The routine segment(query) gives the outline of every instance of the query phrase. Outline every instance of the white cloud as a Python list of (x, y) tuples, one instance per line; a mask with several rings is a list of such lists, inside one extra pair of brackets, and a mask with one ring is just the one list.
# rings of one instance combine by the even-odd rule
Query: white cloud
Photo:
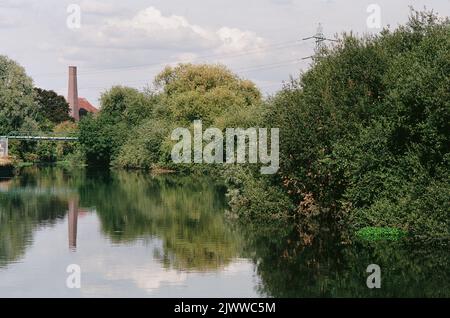
[(95, 0), (83, 0), (80, 5), (83, 14), (107, 15), (124, 13), (122, 12), (127, 11), (124, 7), (112, 4), (113, 3), (107, 3)]
[(179, 272), (174, 270), (167, 270), (160, 267), (157, 267), (152, 263), (140, 268), (136, 268), (132, 266), (125, 266), (117, 267), (113, 270), (108, 271), (106, 275), (109, 280), (130, 280), (140, 289), (150, 292), (159, 288), (163, 284), (182, 284), (187, 278), (187, 274), (183, 272)]
[(254, 32), (248, 31), (242, 31), (238, 28), (234, 28), (222, 27), (216, 33), (220, 40), (221, 44), (218, 50), (219, 52), (230, 53), (238, 52), (242, 51), (247, 50), (259, 49), (264, 46), (265, 41), (260, 37), (257, 36)]
[(151, 49), (173, 49), (185, 52), (209, 49), (227, 53), (256, 48), (263, 44), (264, 40), (253, 32), (245, 31), (235, 28), (223, 27), (217, 30), (212, 30), (189, 22), (185, 17), (178, 15), (163, 15), (161, 11), (152, 6), (140, 11), (131, 18), (107, 18), (99, 23), (82, 27), (80, 33), (74, 34), (73, 39), (81, 46), (108, 48)]

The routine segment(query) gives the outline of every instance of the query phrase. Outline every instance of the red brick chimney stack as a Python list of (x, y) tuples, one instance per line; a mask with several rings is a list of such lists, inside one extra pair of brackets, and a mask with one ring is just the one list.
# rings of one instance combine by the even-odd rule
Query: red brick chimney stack
[(77, 77), (77, 67), (75, 66), (69, 66), (69, 71), (68, 92), (68, 102), (70, 106), (71, 115), (77, 122), (79, 119), (79, 111), (78, 98)]

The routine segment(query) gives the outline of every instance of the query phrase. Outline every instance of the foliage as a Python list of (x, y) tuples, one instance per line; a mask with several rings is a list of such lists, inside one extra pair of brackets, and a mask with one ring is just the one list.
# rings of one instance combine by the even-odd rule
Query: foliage
[(185, 126), (190, 125), (195, 119), (201, 119), (205, 125), (210, 125), (221, 128), (227, 127), (217, 125), (223, 115), (226, 113), (228, 117), (235, 112), (252, 106), (259, 103), (261, 97), (259, 91), (252, 82), (245, 80), (239, 78), (225, 67), (221, 65), (210, 65), (202, 64), (198, 65), (186, 64), (181, 64), (174, 68), (168, 67), (164, 70), (155, 78), (155, 85), (163, 92), (163, 96), (171, 115), (176, 121)]
[(102, 95), (101, 102), (102, 107), (97, 117), (84, 118), (80, 124), (80, 141), (88, 163), (112, 165), (129, 168), (151, 168), (171, 166), (170, 154), (173, 143), (169, 138), (174, 127), (190, 127), (193, 120), (202, 119), (204, 127), (212, 125), (219, 128), (229, 127), (233, 124), (255, 121), (258, 117), (257, 108), (260, 103), (260, 94), (253, 83), (239, 78), (222, 65), (203, 65), (181, 64), (174, 68), (166, 67), (155, 79), (156, 90), (142, 92), (126, 87), (114, 87)]
[(108, 91), (102, 94), (100, 101), (101, 105), (101, 110), (97, 116), (86, 116), (80, 121), (79, 136), (79, 142), (89, 164), (94, 164), (109, 165), (117, 156), (121, 148), (125, 143), (131, 131), (147, 117), (151, 112), (156, 99), (151, 95), (145, 94), (134, 89), (120, 86), (115, 86)]
[(79, 123), (79, 133), (78, 138), (87, 161), (92, 164), (99, 164), (108, 166), (113, 157), (125, 140), (127, 130), (124, 124), (119, 125), (112, 117), (100, 116), (96, 118), (90, 115), (86, 115)]
[[(66, 159), (68, 156), (72, 156), (80, 151), (78, 143), (69, 142), (56, 143), (56, 157), (60, 160)], [(76, 136), (78, 133), (78, 125), (72, 121), (65, 121), (60, 123), (54, 127), (53, 132), (57, 134), (62, 134), (66, 136)]]
[(164, 152), (162, 146), (165, 139), (170, 134), (171, 130), (170, 128), (171, 124), (167, 121), (150, 119), (133, 130), (129, 139), (121, 148), (117, 158), (114, 163), (119, 166), (130, 168), (138, 168), (149, 169), (161, 164), (168, 163), (169, 161), (168, 153)]
[(38, 126), (36, 119), (38, 109), (35, 99), (35, 93), (33, 89), (33, 83), (31, 78), (27, 76), (24, 69), (14, 61), (4, 56), (0, 55), (0, 135), (4, 135), (16, 131), (27, 131), (36, 130)]
[[(268, 102), (268, 108), (263, 115), (263, 126), (280, 127), (280, 171), (269, 183), (274, 190), (286, 193), (295, 207), (291, 213), (299, 224), (299, 234), (308, 241), (329, 222), (336, 224), (342, 229), (356, 230), (368, 226), (395, 227), (415, 235), (435, 238), (450, 237), (449, 205), (450, 95), (450, 22), (427, 12), (413, 13), (408, 24), (393, 31), (385, 30), (379, 35), (360, 39), (346, 33), (338, 44), (316, 56), (312, 67), (297, 80), (292, 80)], [(264, 214), (266, 209), (254, 206), (255, 210), (245, 214)], [(237, 209), (251, 199), (249, 195), (239, 199)], [(281, 204), (279, 211), (270, 213), (281, 213), (285, 208)], [(253, 186), (254, 182), (250, 182), (242, 188)], [(241, 188), (238, 195), (245, 193)]]
[[(54, 131), (57, 132), (64, 126), (58, 127), (54, 127), (63, 121), (70, 120), (69, 113), (69, 107), (64, 98), (51, 91), (44, 90), (39, 88), (33, 88), (33, 82), (26, 74), (24, 69), (15, 62), (4, 56), (0, 56), (0, 135), (4, 135), (13, 133), (46, 133)], [(32, 162), (52, 162), (63, 159), (65, 156), (74, 151), (74, 147), (69, 145), (65, 147), (54, 142), (44, 141), (37, 142), (33, 141), (11, 141), (9, 149), (11, 154), (21, 161)]]
[(153, 105), (151, 96), (142, 93), (135, 89), (121, 86), (114, 86), (109, 90), (102, 94), (100, 101), (101, 109), (99, 117), (107, 117), (117, 123), (123, 123), (128, 127), (134, 127), (151, 114)]
[(40, 121), (48, 120), (52, 124), (56, 125), (63, 122), (73, 120), (70, 116), (70, 107), (63, 96), (59, 95), (51, 90), (46, 90), (39, 88), (34, 88), (36, 95), (36, 99), (38, 103), (39, 112), (38, 112), (41, 119)]
[(364, 227), (356, 232), (356, 236), (361, 239), (370, 241), (387, 240), (394, 240), (392, 241), (398, 240), (407, 235), (407, 233), (399, 229), (394, 228), (374, 227)]
[(413, 12), (408, 23), (394, 30), (387, 29), (376, 35), (361, 38), (345, 33), (337, 44), (323, 50), (314, 57), (312, 67), (297, 79), (291, 79), (279, 93), (262, 103), (259, 92), (251, 82), (241, 79), (221, 65), (202, 65), (182, 64), (164, 69), (155, 79), (155, 91), (143, 92), (121, 87), (113, 88), (102, 96), (102, 110), (97, 118), (89, 118), (81, 123), (80, 137), (88, 162), (101, 162), (129, 168), (151, 168), (170, 165), (169, 155), (172, 143), (168, 134), (175, 127), (190, 127), (193, 120), (203, 119), (203, 126), (228, 127), (272, 127), (280, 129), (280, 169), (275, 176), (261, 176), (255, 166), (228, 166), (217, 170), (227, 183), (231, 210), (230, 215), (267, 222), (283, 219), (292, 220), (298, 233), (305, 243), (311, 243), (320, 231), (336, 231), (345, 240), (357, 230), (366, 227), (392, 227), (419, 236), (436, 238), (449, 237), (450, 229), (449, 211), (450, 177), (450, 21), (439, 18), (431, 12)]

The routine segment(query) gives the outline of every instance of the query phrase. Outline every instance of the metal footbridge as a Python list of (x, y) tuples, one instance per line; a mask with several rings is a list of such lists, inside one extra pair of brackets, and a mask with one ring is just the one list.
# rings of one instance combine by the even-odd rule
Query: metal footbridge
[(78, 141), (78, 137), (72, 134), (73, 135), (66, 135), (55, 133), (18, 133), (14, 132), (7, 135), (1, 136), (0, 135), (0, 139), (20, 140), (37, 141), (41, 140), (42, 141)]
[(49, 132), (51, 133), (40, 132), (36, 133), (30, 132), (13, 132), (2, 136), (0, 134), (0, 158), (8, 157), (8, 146), (9, 140), (37, 141), (45, 141), (66, 142), (78, 142), (78, 137), (74, 134), (67, 134), (57, 133)]

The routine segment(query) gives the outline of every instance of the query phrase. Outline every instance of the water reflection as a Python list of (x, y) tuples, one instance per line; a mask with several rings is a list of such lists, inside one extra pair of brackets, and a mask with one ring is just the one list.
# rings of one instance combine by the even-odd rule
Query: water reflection
[(68, 234), (69, 248), (74, 251), (76, 251), (77, 241), (77, 234), (78, 212), (79, 214), (78, 207), (78, 199), (74, 198), (76, 199), (70, 199), (68, 203), (69, 208), (68, 209)]
[[(248, 255), (252, 255), (253, 261), (258, 264), (257, 272), (263, 283), (257, 287), (260, 294), (278, 297), (437, 297), (450, 297), (450, 255), (448, 242), (413, 242), (408, 240), (396, 242), (389, 241), (371, 242), (353, 242), (353, 244), (344, 244), (333, 237), (333, 233), (326, 233), (312, 245), (304, 246), (296, 239), (298, 235), (292, 226), (286, 225), (267, 228), (261, 226), (256, 229), (247, 227), (245, 242)], [(368, 276), (366, 269), (369, 264), (376, 264), (381, 267), (382, 281), (381, 289), (369, 289), (366, 285), (366, 280)]]
[(21, 177), (1, 183), (0, 208), (3, 247), (0, 251), (1, 264), (17, 261), (31, 243), (33, 231), (67, 217), (68, 227), (68, 243), (71, 250), (76, 252), (77, 246), (78, 217), (81, 210), (93, 210), (99, 218), (102, 233), (115, 244), (125, 244), (156, 237), (163, 242), (162, 246), (154, 251), (154, 258), (159, 260), (165, 267), (180, 270), (207, 271), (222, 268), (238, 255), (240, 249), (239, 236), (226, 226), (223, 214), (224, 204), (223, 193), (209, 181), (205, 179), (182, 177), (150, 177), (140, 173), (114, 172), (69, 172), (62, 169), (40, 168), (32, 168), (22, 171)]
[(32, 242), (33, 231), (41, 227), (51, 226), (64, 217), (67, 209), (67, 203), (64, 198), (52, 195), (48, 195), (39, 189), (33, 186), (29, 187), (21, 187), (21, 180), (15, 179), (10, 180), (0, 180), (0, 267), (6, 266), (7, 264), (18, 261), (24, 254), (26, 249)]
[[(95, 296), (137, 296), (200, 297), (204, 296), (241, 297), (269, 296), (282, 297), (426, 297), (450, 296), (450, 255), (447, 244), (419, 245), (408, 242), (344, 245), (330, 235), (323, 237), (311, 246), (303, 246), (298, 239), (298, 233), (288, 224), (257, 225), (229, 223), (224, 217), (225, 202), (223, 190), (204, 178), (175, 176), (152, 176), (142, 173), (118, 171), (106, 172), (44, 168), (27, 168), (16, 178), (0, 181), (0, 296), (47, 296), (70, 297)], [(73, 263), (78, 264), (83, 268), (83, 288), (78, 291), (65, 289), (66, 266)], [(382, 289), (370, 291), (366, 286), (366, 267), (373, 263), (380, 265), (382, 272)]]

